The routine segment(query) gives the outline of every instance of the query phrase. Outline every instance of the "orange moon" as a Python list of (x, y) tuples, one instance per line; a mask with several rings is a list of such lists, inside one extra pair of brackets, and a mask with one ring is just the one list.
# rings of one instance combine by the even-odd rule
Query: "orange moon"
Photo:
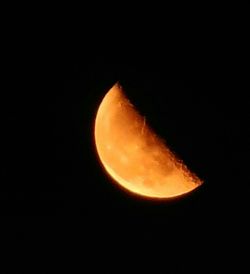
[(95, 141), (98, 155), (105, 169), (112, 178), (121, 186), (125, 189), (137, 194), (153, 198), (169, 198), (185, 194), (193, 190), (202, 184), (202, 181), (193, 173), (172, 153), (165, 143), (147, 124), (144, 117), (139, 113), (131, 103), (120, 85), (117, 82), (107, 93), (103, 99), (97, 112), (95, 123)]

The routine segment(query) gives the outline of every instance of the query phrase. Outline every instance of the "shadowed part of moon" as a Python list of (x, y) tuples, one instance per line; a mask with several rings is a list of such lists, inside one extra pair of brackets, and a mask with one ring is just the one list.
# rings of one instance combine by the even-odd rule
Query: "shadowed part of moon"
[(176, 158), (166, 145), (153, 131), (147, 124), (145, 118), (140, 115), (127, 98), (122, 88), (119, 84), (115, 84), (108, 92), (101, 103), (98, 110), (95, 123), (95, 140), (98, 154), (103, 165), (106, 170), (116, 182), (128, 190), (141, 195), (158, 198), (165, 198), (177, 196), (192, 191), (202, 183), (200, 179), (188, 170), (186, 166)]

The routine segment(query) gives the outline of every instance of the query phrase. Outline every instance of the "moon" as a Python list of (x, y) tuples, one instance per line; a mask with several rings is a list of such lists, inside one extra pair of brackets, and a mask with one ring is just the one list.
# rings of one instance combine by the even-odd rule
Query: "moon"
[(123, 189), (146, 197), (157, 198), (169, 198), (179, 196), (194, 190), (202, 184), (202, 181), (193, 173), (188, 169), (186, 165), (172, 153), (165, 143), (146, 122), (146, 120), (134, 107), (127, 97), (125, 92), (118, 82), (107, 92), (98, 109), (95, 121), (95, 142), (98, 155), (103, 166), (107, 172)]

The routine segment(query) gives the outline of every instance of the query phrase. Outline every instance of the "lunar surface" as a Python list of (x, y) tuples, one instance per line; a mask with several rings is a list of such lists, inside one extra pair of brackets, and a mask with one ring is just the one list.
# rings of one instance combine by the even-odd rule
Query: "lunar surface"
[(135, 108), (131, 103), (120, 85), (117, 83), (107, 92), (100, 105), (96, 116), (95, 125), (95, 141), (98, 155), (107, 173), (124, 189), (140, 195), (155, 198), (169, 198), (185, 194), (193, 190), (202, 184), (202, 181), (186, 167), (184, 163), (173, 154), (162, 139), (147, 125), (146, 120)]

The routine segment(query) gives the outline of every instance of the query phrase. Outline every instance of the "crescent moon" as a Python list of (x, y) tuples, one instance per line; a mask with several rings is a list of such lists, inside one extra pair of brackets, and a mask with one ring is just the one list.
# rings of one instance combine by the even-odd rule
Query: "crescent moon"
[(97, 152), (102, 164), (109, 175), (121, 186), (127, 190), (140, 195), (153, 198), (170, 198), (185, 194), (193, 190), (202, 184), (201, 180), (187, 168), (185, 164), (176, 157), (170, 150), (165, 143), (147, 124), (144, 117), (136, 110), (127, 97), (122, 87), (117, 82), (107, 93), (103, 99), (97, 112), (95, 123), (95, 140)]

